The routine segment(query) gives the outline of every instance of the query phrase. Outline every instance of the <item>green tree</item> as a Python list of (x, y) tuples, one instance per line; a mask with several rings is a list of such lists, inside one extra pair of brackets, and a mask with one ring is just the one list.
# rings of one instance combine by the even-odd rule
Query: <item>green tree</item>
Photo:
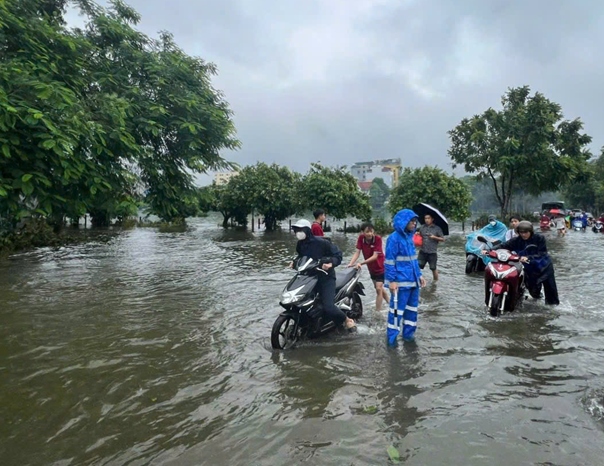
[(599, 157), (590, 161), (586, 166), (582, 174), (582, 178), (578, 177), (575, 183), (568, 186), (564, 193), (564, 198), (573, 207), (579, 207), (585, 210), (594, 210), (598, 213), (604, 213), (604, 146)]
[(255, 213), (264, 217), (265, 228), (269, 231), (275, 230), (279, 222), (302, 210), (300, 198), (301, 186), (301, 175), (292, 171), (288, 168), (274, 164), (270, 165), (260, 162), (255, 165), (243, 168), (237, 178), (236, 188), (242, 191), (241, 196), (248, 199)]
[(595, 192), (595, 208), (600, 214), (604, 213), (604, 148), (601, 149), (601, 154), (595, 162), (594, 164), (595, 180), (594, 186)]
[(374, 178), (370, 187), (369, 192), (370, 202), (372, 209), (377, 210), (382, 209), (389, 197), (390, 193), (390, 189), (387, 185), (382, 178)]
[(360, 191), (356, 179), (342, 167), (338, 168), (325, 167), (319, 164), (313, 163), (310, 170), (303, 178), (303, 195), (302, 204), (307, 210), (312, 210), (318, 207), (324, 208), (328, 214), (337, 219), (342, 219), (350, 216), (362, 220), (369, 220), (371, 216), (371, 208), (368, 195)]
[(239, 180), (239, 174), (228, 181), (227, 185), (216, 185), (214, 182), (212, 185), (202, 188), (203, 198), (202, 211), (213, 211), (221, 213), (223, 217), (222, 228), (228, 228), (231, 220), (235, 221), (240, 225), (247, 226), (247, 217), (252, 211), (251, 200), (247, 197), (248, 191), (245, 186), (244, 180)]
[(216, 73), (216, 67), (198, 58), (188, 56), (175, 44), (170, 33), (161, 33), (159, 40), (153, 40), (133, 28), (140, 19), (137, 12), (116, 0), (111, 10), (95, 9), (89, 13), (91, 19), (86, 28), (86, 35), (104, 57), (99, 65), (112, 68), (116, 71), (109, 77), (102, 67), (93, 89), (103, 94), (114, 92), (127, 97), (137, 117), (129, 120), (131, 131), (141, 152), (134, 162), (147, 189), (146, 201), (156, 215), (167, 221), (181, 220), (190, 214), (195, 197), (193, 174), (230, 166), (219, 155), (220, 150), (237, 148), (239, 144), (234, 137), (234, 129), (228, 104), (210, 84), (210, 77)]
[(389, 209), (393, 214), (404, 208), (411, 208), (416, 204), (421, 202), (429, 204), (440, 210), (448, 219), (461, 222), (470, 216), (469, 207), (472, 201), (471, 192), (466, 183), (462, 180), (446, 173), (441, 168), (425, 166), (426, 167), (413, 169), (407, 167), (402, 172), (397, 186), (392, 190), (389, 202)]
[[(156, 41), (133, 28), (140, 18), (136, 11), (117, 0), (107, 10), (87, 0), (69, 2), (58, 0), (5, 0), (0, 2), (0, 210), (13, 222), (26, 215), (41, 215), (56, 225), (61, 225), (66, 217), (76, 218), (90, 211), (96, 224), (105, 224), (110, 219), (134, 212), (142, 192), (153, 212), (168, 221), (179, 220), (198, 210), (192, 175), (229, 165), (220, 155), (220, 150), (238, 148), (230, 111), (221, 94), (212, 88), (210, 78), (216, 71), (215, 66), (183, 53), (166, 32)], [(63, 16), (67, 2), (80, 7), (86, 21), (85, 29), (67, 29)]]
[(448, 133), (451, 139), (451, 146), (448, 152), (455, 166), (463, 166), (468, 173), (476, 173), (479, 178), (489, 178), (492, 182), (503, 218), (509, 211), (510, 201), (515, 189), (524, 189), (528, 194), (537, 195), (546, 191), (556, 191), (570, 181), (573, 175), (579, 172), (582, 165), (591, 156), (585, 146), (591, 142), (591, 137), (582, 133), (583, 123), (578, 119), (571, 121), (562, 121), (561, 106), (549, 100), (539, 93), (531, 96), (529, 86), (509, 89), (502, 99), (502, 110), (498, 111), (490, 108), (482, 114), (463, 119), (460, 124)]

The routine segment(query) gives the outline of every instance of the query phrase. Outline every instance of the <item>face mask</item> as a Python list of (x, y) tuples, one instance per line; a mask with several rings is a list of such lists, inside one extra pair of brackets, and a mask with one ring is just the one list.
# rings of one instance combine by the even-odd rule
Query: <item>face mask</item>
[(489, 222), (491, 226), (495, 226), (496, 225), (496, 221), (491, 221)]
[(302, 240), (306, 239), (306, 234), (304, 232), (300, 231), (295, 233), (297, 234), (296, 235), (297, 239), (302, 241)]

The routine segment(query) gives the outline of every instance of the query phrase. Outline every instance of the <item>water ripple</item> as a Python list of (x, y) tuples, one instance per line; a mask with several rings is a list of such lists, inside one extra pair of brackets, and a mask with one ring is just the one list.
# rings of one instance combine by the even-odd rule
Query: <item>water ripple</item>
[[(385, 312), (374, 312), (372, 283), (364, 271), (366, 316), (357, 335), (344, 332), (301, 344), (295, 351), (271, 352), (268, 333), (279, 311), (278, 295), (292, 273), (285, 267), (296, 246), (290, 233), (223, 231), (215, 227), (218, 217), (194, 220), (183, 233), (166, 233), (151, 229), (137, 229), (119, 234), (110, 241), (23, 253), (0, 262), (0, 417), (0, 453), (4, 464), (109, 465), (136, 464), (387, 464), (386, 447), (395, 445), (406, 464), (496, 464), (503, 456), (509, 464), (599, 464), (603, 439), (604, 312), (599, 304), (604, 295), (592, 265), (604, 260), (604, 237), (571, 232), (564, 238), (548, 236), (563, 304), (553, 309), (533, 300), (526, 300), (519, 312), (496, 319), (487, 317), (482, 300), (482, 277), (464, 275), (463, 238), (455, 232), (439, 251), (440, 279), (422, 292), (417, 343), (388, 348), (385, 344)], [(354, 250), (355, 236), (334, 238), (349, 258)], [(580, 252), (591, 252), (586, 262)]]

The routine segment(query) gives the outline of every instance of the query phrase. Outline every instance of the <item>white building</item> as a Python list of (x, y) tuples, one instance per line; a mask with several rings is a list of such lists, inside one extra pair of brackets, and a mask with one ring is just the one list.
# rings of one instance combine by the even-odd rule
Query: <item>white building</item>
[(379, 160), (367, 162), (358, 162), (351, 166), (351, 174), (360, 182), (368, 182), (372, 181), (376, 178), (381, 178), (391, 189), (398, 181), (398, 177), (401, 167), (401, 162), (400, 157), (396, 159)]
[(232, 177), (237, 175), (239, 173), (235, 171), (230, 171), (232, 172), (224, 172), (216, 173), (214, 176), (214, 183), (219, 186), (224, 185), (226, 185)]

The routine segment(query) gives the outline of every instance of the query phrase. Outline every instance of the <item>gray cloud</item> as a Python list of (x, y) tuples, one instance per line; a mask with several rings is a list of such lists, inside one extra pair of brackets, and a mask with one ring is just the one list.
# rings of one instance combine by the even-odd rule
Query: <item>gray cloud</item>
[(449, 170), (447, 132), (463, 118), (498, 105), (507, 87), (527, 84), (562, 105), (567, 118), (581, 117), (594, 140), (594, 153), (604, 142), (598, 131), (604, 124), (604, 118), (598, 104), (603, 96), (604, 66), (599, 53), (604, 37), (604, 4), (598, 1), (544, 0), (311, 0), (132, 0), (128, 1), (143, 16), (139, 28), (152, 36), (162, 29), (173, 33), (178, 44), (188, 53), (216, 63), (220, 71), (213, 84), (224, 92), (233, 109), (242, 149), (224, 156), (238, 163), (276, 162), (304, 172), (313, 160), (332, 165), (348, 165), (360, 160), (401, 157), (407, 166), (437, 165)]

